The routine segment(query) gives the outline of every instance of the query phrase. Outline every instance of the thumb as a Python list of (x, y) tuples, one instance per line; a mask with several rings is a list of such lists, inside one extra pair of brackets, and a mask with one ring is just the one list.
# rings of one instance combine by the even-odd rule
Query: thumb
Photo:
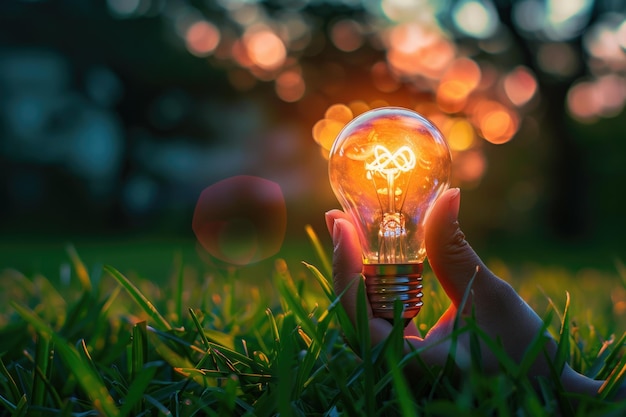
[(426, 220), (425, 229), (425, 245), (430, 266), (440, 282), (443, 288), (455, 306), (459, 306), (471, 280), (475, 276), (472, 288), (474, 292), (474, 299), (488, 297), (502, 281), (490, 272), (466, 240), (464, 235), (459, 226), (458, 217), (460, 202), (460, 192), (458, 188), (448, 189), (441, 195), (434, 205)]

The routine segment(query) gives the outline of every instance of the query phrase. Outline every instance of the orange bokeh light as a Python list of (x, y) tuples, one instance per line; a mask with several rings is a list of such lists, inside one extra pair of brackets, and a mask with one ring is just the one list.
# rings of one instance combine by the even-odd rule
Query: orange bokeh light
[(473, 126), (466, 119), (458, 118), (452, 122), (445, 135), (452, 151), (464, 151), (470, 148), (474, 142), (475, 134)]
[(417, 23), (408, 23), (396, 26), (390, 30), (387, 38), (388, 44), (387, 60), (392, 68), (397, 72), (412, 76), (420, 75), (434, 79), (439, 78), (442, 72), (450, 63), (454, 59), (455, 51), (454, 47), (448, 40), (444, 39), (438, 31), (426, 28)]
[(614, 75), (606, 75), (593, 82), (589, 81), (580, 82), (569, 89), (567, 100), (568, 108), (572, 116), (579, 120), (584, 122), (593, 121), (599, 116), (606, 117), (612, 117), (618, 114), (623, 109), (626, 99), (626, 80), (620, 76)]
[(361, 100), (357, 100), (350, 102), (348, 105), (353, 115), (353, 117), (355, 117), (369, 110), (370, 110), (370, 106), (368, 104)]
[(318, 121), (314, 126), (312, 131), (314, 140), (325, 150), (330, 150), (335, 139), (341, 130), (346, 124), (336, 120), (324, 118)]
[(479, 85), (481, 78), (481, 71), (479, 66), (474, 60), (465, 57), (461, 57), (452, 62), (442, 77), (441, 82), (446, 82), (452, 80), (462, 83), (467, 89), (468, 93), (475, 89)]
[(382, 92), (388, 93), (396, 91), (400, 87), (400, 83), (393, 75), (390, 71), (387, 63), (383, 61), (379, 61), (372, 66), (371, 71), (372, 82), (377, 89)]
[(220, 41), (220, 30), (214, 25), (205, 21), (198, 21), (189, 26), (185, 34), (185, 40), (187, 48), (191, 53), (197, 56), (206, 56), (212, 53), (218, 45)]
[(436, 99), (440, 109), (448, 113), (454, 113), (462, 111), (466, 104), (468, 95), (479, 85), (481, 78), (481, 72), (479, 66), (472, 60), (468, 58), (458, 58), (447, 68), (441, 79), (437, 92)]
[(330, 32), (330, 36), (335, 46), (340, 50), (346, 52), (350, 52), (359, 48), (363, 43), (363, 37), (359, 25), (354, 20), (348, 19), (338, 21), (334, 24)]
[(581, 82), (570, 88), (567, 97), (568, 109), (573, 116), (579, 120), (584, 121), (592, 119), (598, 114), (599, 106), (595, 97), (592, 84), (589, 82)]
[(502, 144), (511, 140), (517, 131), (518, 127), (518, 123), (517, 114), (500, 103), (495, 101), (482, 99), (471, 105), (471, 120), (474, 126), (478, 128), (481, 136), (488, 141), (495, 144)]
[(351, 109), (347, 106), (343, 104), (334, 104), (327, 109), (325, 113), (325, 118), (328, 119), (335, 120), (342, 123), (346, 124), (353, 119), (353, 113)]
[(472, 150), (458, 154), (454, 159), (453, 170), (454, 176), (466, 184), (476, 184), (484, 176), (487, 166), (487, 162), (483, 152), (476, 150)]
[(275, 81), (275, 89), (277, 94), (283, 101), (290, 102), (295, 102), (301, 99), (305, 92), (305, 83), (300, 73), (294, 70), (289, 70), (280, 74)]
[(243, 42), (239, 40), (234, 41), (231, 48), (231, 54), (232, 58), (236, 61), (239, 66), (246, 68), (252, 67), (254, 65)]
[(286, 48), (283, 42), (274, 32), (267, 28), (257, 29), (252, 28), (248, 30), (244, 35), (243, 40), (248, 55), (250, 59), (255, 65), (264, 70), (271, 71), (280, 68), (286, 60)]
[(537, 90), (537, 82), (535, 78), (529, 70), (523, 66), (519, 66), (506, 76), (504, 80), (504, 89), (507, 96), (513, 104), (519, 107), (527, 103), (535, 94)]
[(437, 90), (436, 100), (441, 110), (448, 113), (453, 113), (461, 111), (465, 106), (467, 100), (468, 92), (467, 86), (461, 82), (456, 80), (450, 80), (440, 84)]
[(485, 115), (481, 120), (480, 126), (483, 137), (490, 142), (496, 144), (500, 144), (505, 143), (511, 139), (514, 133), (513, 120), (508, 111), (504, 110), (495, 110)]
[(424, 27), (417, 23), (406, 23), (395, 26), (390, 29), (388, 38), (389, 44), (389, 48), (404, 54), (412, 54), (432, 44), (437, 40), (438, 36), (434, 31), (427, 31)]

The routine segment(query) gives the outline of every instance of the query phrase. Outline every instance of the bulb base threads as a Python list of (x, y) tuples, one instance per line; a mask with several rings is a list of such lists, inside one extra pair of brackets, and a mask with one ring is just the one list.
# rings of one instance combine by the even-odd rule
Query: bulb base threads
[(363, 264), (363, 271), (367, 294), (374, 316), (385, 319), (393, 324), (394, 314), (394, 305), (397, 299), (402, 303), (402, 317), (405, 326), (418, 314), (423, 304), (422, 299), (422, 279), (423, 263), (412, 263), (410, 264)]

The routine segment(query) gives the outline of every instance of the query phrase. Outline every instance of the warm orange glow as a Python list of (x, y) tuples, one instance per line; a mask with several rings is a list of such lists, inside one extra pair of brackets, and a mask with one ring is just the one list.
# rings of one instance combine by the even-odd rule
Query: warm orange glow
[(573, 117), (581, 121), (586, 121), (596, 117), (600, 107), (594, 93), (593, 86), (590, 82), (580, 82), (569, 89), (567, 100), (568, 108)]
[(398, 25), (391, 29), (387, 39), (388, 43), (387, 60), (392, 68), (399, 73), (410, 75), (421, 75), (431, 78), (439, 78), (442, 72), (449, 64), (454, 57), (455, 53), (453, 45), (434, 30), (425, 28), (416, 23), (407, 23)]
[(464, 151), (470, 148), (474, 142), (475, 134), (473, 126), (465, 119), (461, 118), (454, 120), (446, 133), (446, 137), (451, 150), (456, 151)]
[(471, 115), (471, 122), (478, 129), (481, 136), (488, 141), (495, 144), (500, 144), (505, 143), (512, 139), (517, 130), (518, 126), (517, 114), (500, 103), (495, 101), (481, 99), (470, 105), (468, 110)]
[(408, 109), (386, 108), (370, 111), (354, 119), (344, 127), (332, 146), (329, 162), (329, 177), (332, 189), (344, 209), (350, 214), (360, 234), (364, 264), (377, 264), (421, 263), (426, 255), (422, 239), (425, 216), (430, 204), (448, 185), (451, 161), (449, 149), (445, 141), (431, 123)]
[(463, 84), (469, 93), (479, 85), (481, 78), (481, 71), (479, 66), (473, 59), (462, 57), (455, 60), (446, 70), (440, 82), (445, 82), (454, 80)]
[(261, 29), (249, 29), (244, 36), (243, 40), (248, 54), (252, 62), (260, 68), (267, 71), (275, 70), (281, 67), (285, 61), (286, 57), (286, 47), (280, 38), (272, 31), (266, 28)]
[(275, 87), (277, 95), (284, 101), (289, 102), (294, 102), (300, 100), (303, 96), (305, 92), (305, 83), (300, 73), (294, 70), (290, 70), (282, 73), (278, 76), (275, 82)]
[(415, 106), (414, 110), (432, 121), (433, 117), (436, 115), (441, 114), (439, 107), (434, 103), (430, 101), (424, 101), (419, 103)]
[(467, 184), (477, 183), (483, 176), (487, 167), (487, 162), (483, 153), (477, 150), (472, 150), (457, 155), (454, 160), (453, 170), (455, 177)]
[(620, 113), (624, 106), (626, 99), (626, 80), (620, 76), (614, 75), (606, 75), (593, 82), (580, 82), (569, 89), (567, 100), (568, 108), (573, 117), (581, 121), (593, 121), (597, 116), (608, 117), (613, 117)]
[(346, 124), (335, 120), (325, 118), (318, 121), (314, 126), (312, 131), (314, 140), (325, 150), (330, 150), (334, 141), (341, 130)]
[(505, 143), (512, 138), (512, 133), (514, 133), (513, 120), (508, 111), (502, 109), (490, 112), (482, 118), (480, 126), (483, 137), (490, 142), (496, 144), (500, 144)]
[(410, 75), (418, 75), (420, 72), (419, 52), (409, 53), (405, 53), (398, 49), (390, 49), (387, 53), (387, 60), (390, 66), (394, 68), (396, 72), (403, 74)]
[(466, 85), (459, 81), (455, 80), (451, 80), (442, 83), (438, 86), (436, 99), (440, 109), (448, 113), (453, 113), (461, 111), (465, 106), (467, 100), (467, 96), (469, 92)]
[(369, 103), (369, 107), (372, 109), (389, 106), (389, 103), (385, 100), (381, 99), (377, 99)]
[(618, 115), (624, 106), (624, 102), (626, 99), (626, 80), (618, 75), (611, 74), (600, 77), (595, 83), (596, 96), (600, 103), (600, 115), (604, 117), (613, 117)]
[(504, 89), (510, 101), (515, 105), (519, 107), (527, 103), (535, 94), (537, 90), (537, 82), (531, 72), (526, 67), (519, 66), (506, 76), (504, 80)]
[(375, 87), (382, 92), (386, 92), (387, 93), (395, 91), (400, 87), (400, 83), (393, 75), (389, 70), (387, 63), (383, 61), (379, 61), (373, 65), (371, 71), (372, 81)]
[(436, 43), (425, 49), (422, 53), (422, 64), (424, 67), (422, 74), (430, 78), (439, 78), (443, 70), (445, 70), (454, 58), (456, 52), (452, 43), (444, 39), (439, 39)]
[(232, 43), (231, 54), (232, 58), (236, 61), (239, 66), (246, 68), (252, 67), (254, 64), (250, 57), (247, 49), (244, 44), (241, 40), (237, 40)]
[(343, 104), (334, 104), (327, 109), (325, 113), (325, 118), (337, 121), (345, 124), (349, 122), (349, 121), (353, 119), (353, 113), (351, 109), (347, 106)]
[(348, 19), (341, 20), (334, 24), (331, 30), (330, 36), (332, 41), (337, 48), (345, 52), (350, 52), (359, 48), (363, 43), (363, 37), (359, 25), (354, 20)]
[(417, 23), (406, 23), (395, 26), (390, 30), (388, 39), (389, 41), (389, 49), (393, 49), (403, 54), (412, 54), (436, 42), (439, 36), (433, 31), (429, 31)]
[(454, 61), (446, 70), (442, 77), (437, 91), (437, 95), (436, 99), (440, 109), (448, 113), (454, 113), (462, 111), (465, 107), (467, 98), (472, 91), (479, 85), (481, 78), (481, 72), (479, 66), (472, 60), (468, 58), (459, 58)]
[(348, 105), (354, 117), (355, 117), (369, 110), (370, 110), (370, 106), (366, 103), (360, 100), (356, 100), (351, 102)]
[(220, 42), (220, 30), (214, 25), (205, 21), (198, 21), (191, 25), (187, 30), (185, 35), (185, 39), (188, 50), (193, 54), (197, 56), (206, 56), (212, 53)]

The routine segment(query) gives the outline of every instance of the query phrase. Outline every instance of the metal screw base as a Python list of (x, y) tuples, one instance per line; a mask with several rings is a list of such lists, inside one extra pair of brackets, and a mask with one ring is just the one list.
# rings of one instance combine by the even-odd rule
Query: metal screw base
[(410, 264), (364, 264), (363, 270), (368, 298), (375, 317), (384, 318), (393, 324), (394, 312), (394, 302), (399, 299), (403, 304), (402, 317), (405, 326), (418, 314), (423, 304), (421, 300), (422, 296), (422, 277), (423, 263), (414, 263)]

